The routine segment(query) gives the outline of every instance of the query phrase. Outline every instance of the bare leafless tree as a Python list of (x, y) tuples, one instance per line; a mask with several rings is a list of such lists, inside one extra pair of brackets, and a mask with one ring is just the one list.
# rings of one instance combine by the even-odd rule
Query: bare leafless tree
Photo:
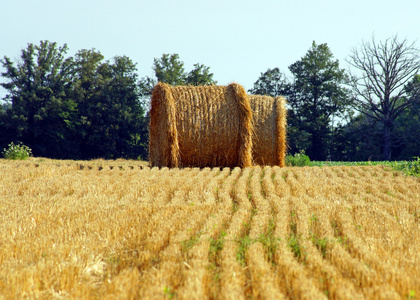
[(406, 91), (405, 87), (409, 81), (420, 71), (420, 53), (419, 49), (415, 47), (415, 43), (410, 43), (405, 39), (401, 41), (395, 36), (377, 44), (373, 36), (371, 42), (363, 42), (359, 49), (355, 48), (347, 60), (348, 63), (357, 70), (359, 75), (352, 74), (350, 78), (350, 83), (354, 92), (354, 105), (355, 109), (381, 122), (384, 130), (383, 135), (384, 141), (383, 152), (385, 160), (391, 160), (391, 142), (393, 123), (396, 118), (415, 101), (419, 97), (406, 97)]

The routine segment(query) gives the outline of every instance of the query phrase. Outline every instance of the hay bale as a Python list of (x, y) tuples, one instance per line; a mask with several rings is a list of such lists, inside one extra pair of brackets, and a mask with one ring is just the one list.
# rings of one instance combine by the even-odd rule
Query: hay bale
[(152, 166), (182, 167), (186, 166), (195, 167), (211, 167), (220, 166), (233, 167), (237, 166), (247, 167), (252, 165), (252, 153), (253, 119), (249, 99), (243, 87), (235, 83), (228, 86), (172, 86), (159, 82), (155, 87), (152, 94), (150, 122), (149, 159)]
[(260, 165), (277, 165), (282, 167), (285, 165), (286, 145), (286, 114), (287, 112), (285, 106), (286, 100), (282, 97), (275, 97), (275, 98), (267, 96), (249, 95), (251, 107), (253, 114), (254, 132), (253, 143), (253, 155), (254, 163)]

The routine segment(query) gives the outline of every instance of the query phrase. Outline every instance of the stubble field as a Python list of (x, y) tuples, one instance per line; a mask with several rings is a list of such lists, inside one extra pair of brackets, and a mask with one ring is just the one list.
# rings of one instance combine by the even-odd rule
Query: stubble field
[(148, 168), (146, 164), (136, 161), (63, 161), (32, 159), (18, 162), (0, 160), (0, 299), (22, 298), (133, 299), (324, 299), (413, 299), (420, 296), (420, 179), (404, 175), (381, 166), (333, 167), (262, 167), (226, 169), (168, 169)]

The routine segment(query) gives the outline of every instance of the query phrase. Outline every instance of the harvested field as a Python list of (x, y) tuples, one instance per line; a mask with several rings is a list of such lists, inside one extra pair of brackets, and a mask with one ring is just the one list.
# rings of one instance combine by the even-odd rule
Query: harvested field
[(204, 299), (243, 299), (247, 298), (268, 299), (413, 299), (420, 296), (420, 179), (407, 176), (380, 166), (283, 168), (277, 167), (179, 169), (151, 168), (137, 161), (63, 161), (32, 159), (18, 162), (0, 160), (0, 299), (41, 298), (118, 299)]

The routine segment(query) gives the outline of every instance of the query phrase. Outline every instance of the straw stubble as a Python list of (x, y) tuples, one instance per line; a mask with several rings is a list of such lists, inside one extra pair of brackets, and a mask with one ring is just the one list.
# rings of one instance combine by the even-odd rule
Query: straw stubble
[(288, 298), (305, 299), (335, 298), (340, 299), (410, 299), (418, 295), (420, 286), (419, 245), (420, 180), (378, 166), (356, 167), (293, 168), (263, 167), (226, 169), (156, 168), (139, 167), (140, 162), (101, 161), (69, 162), (32, 159), (25, 162), (0, 161), (2, 184), (0, 191), (0, 264), (0, 298), (128, 298), (200, 298), (242, 299), (275, 295)]

